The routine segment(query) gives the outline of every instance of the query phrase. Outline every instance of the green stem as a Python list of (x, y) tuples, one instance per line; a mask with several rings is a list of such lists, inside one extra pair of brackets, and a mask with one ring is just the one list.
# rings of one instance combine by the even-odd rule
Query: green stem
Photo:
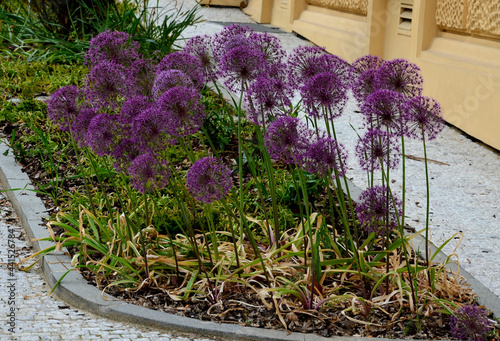
[[(236, 239), (232, 217), (232, 212), (229, 211), (229, 207), (227, 206), (226, 199), (221, 200), (221, 201), (228, 216), (229, 223), (232, 239), (236, 260), (238, 270), (240, 267), (239, 255), (238, 248), (236, 243)], [(239, 271), (237, 276), (241, 277), (241, 275)]]
[[(95, 217), (97, 217), (97, 213), (95, 204), (93, 200), (93, 196), (91, 192), (90, 193), (90, 188), (88, 183), (87, 178), (84, 172), (84, 169), (81, 163), (80, 156), (79, 148), (76, 143), (73, 137), (71, 136), (71, 140), (76, 156), (78, 168), (82, 176), (84, 183), (85, 188), (91, 207), (92, 212)], [(100, 229), (97, 229), (99, 242), (102, 243), (102, 240), (101, 233)]]
[[(215, 263), (217, 263), (219, 259), (218, 246), (216, 233), (212, 215), (212, 205), (210, 204), (206, 204), (208, 205), (204, 205), (205, 214), (206, 216), (210, 231), (211, 239), (213, 247), (215, 259)], [(209, 249), (208, 246), (208, 242), (207, 245), (207, 249)], [(210, 255), (210, 250), (209, 253)]]
[[(149, 279), (149, 270), (147, 254), (144, 237), (142, 228), (140, 228), (140, 235), (144, 260), (145, 262), (145, 267), (146, 279)], [(147, 193), (145, 190), (144, 195), (145, 214), (146, 216), (146, 227), (149, 226), (149, 215), (147, 199)]]
[(257, 129), (257, 137), (258, 141), (264, 161), (265, 166), (268, 177), (269, 185), (271, 193), (271, 201), (273, 213), (274, 223), (274, 229), (276, 249), (280, 248), (279, 247), (279, 243), (281, 238), (280, 231), (279, 215), (278, 212), (277, 201), (276, 186), (274, 176), (274, 172), (270, 156), (267, 150), (264, 145), (263, 138), (260, 129)]
[[(426, 214), (425, 237), (425, 258), (427, 266), (427, 271), (429, 286), (431, 286), (430, 264), (429, 259), (430, 259), (429, 254), (429, 230), (430, 208), (430, 187), (428, 167), (428, 162), (427, 155), (425, 138), (423, 138), (424, 160), (425, 165), (426, 185)], [(421, 135), (424, 136), (424, 134)]]

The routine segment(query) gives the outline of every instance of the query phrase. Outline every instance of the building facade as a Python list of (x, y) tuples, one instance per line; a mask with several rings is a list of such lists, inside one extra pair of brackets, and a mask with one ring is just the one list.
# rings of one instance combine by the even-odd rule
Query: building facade
[(424, 80), (424, 95), (437, 99), (442, 104), (444, 118), (450, 123), (476, 138), (495, 148), (500, 150), (500, 0), (248, 0), (248, 5), (242, 10), (258, 22), (276, 25), (287, 31), (294, 31), (320, 46), (350, 62), (366, 54), (377, 55), (385, 59), (404, 58), (416, 64), (422, 69)]

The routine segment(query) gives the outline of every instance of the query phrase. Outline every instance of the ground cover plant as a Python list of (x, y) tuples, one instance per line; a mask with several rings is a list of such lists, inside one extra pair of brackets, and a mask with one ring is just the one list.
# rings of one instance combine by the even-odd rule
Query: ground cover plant
[[(44, 253), (66, 245), (73, 250), (73, 265), (105, 291), (158, 309), (212, 320), (332, 335), (353, 335), (432, 338), (453, 336), (464, 339), (485, 339), (497, 337), (487, 311), (473, 306), (474, 296), (457, 275), (432, 262), (435, 255), (424, 252), (421, 260), (409, 248), (410, 237), (404, 235), (404, 187), (401, 200), (390, 188), (389, 175), (400, 162), (404, 169), (404, 138), (421, 138), (423, 147), (443, 129), (439, 106), (434, 100), (421, 96), (422, 80), (417, 66), (402, 60), (385, 61), (373, 56), (362, 57), (351, 65), (317, 47), (300, 47), (287, 56), (277, 38), (239, 26), (230, 26), (217, 35), (191, 38), (182, 51), (171, 53), (158, 60), (140, 54), (139, 44), (124, 32), (106, 31), (94, 38), (84, 56), (88, 74), (82, 84), (63, 86), (52, 94), (47, 110), (49, 121), (45, 121), (43, 104), (28, 102), (13, 110), (31, 112), (21, 125), (42, 142), (37, 153), (47, 169), (42, 190), (61, 202), (60, 211), (50, 223), (56, 245)], [(349, 90), (353, 92), (367, 125), (352, 156), (367, 173), (367, 185), (357, 204), (352, 200), (347, 179), (346, 150), (336, 137), (335, 118), (342, 114)], [(226, 103), (218, 93), (222, 84), (233, 92), (233, 103)], [(422, 232), (428, 242), (429, 220)], [(290, 100), (297, 94), (301, 99), (298, 105)], [(43, 130), (34, 123), (44, 122)]]
[(30, 61), (76, 62), (81, 63), (85, 52), (89, 47), (89, 40), (97, 34), (106, 30), (127, 32), (140, 44), (142, 53), (150, 57), (155, 53), (165, 54), (178, 49), (176, 42), (185, 28), (199, 21), (196, 7), (187, 11), (175, 6), (160, 8), (157, 1), (126, 0), (122, 1), (108, 0), (67, 0), (63, 1), (55, 0), (15, 0), (0, 2), (0, 44), (3, 54), (12, 56), (21, 54), (28, 57)]

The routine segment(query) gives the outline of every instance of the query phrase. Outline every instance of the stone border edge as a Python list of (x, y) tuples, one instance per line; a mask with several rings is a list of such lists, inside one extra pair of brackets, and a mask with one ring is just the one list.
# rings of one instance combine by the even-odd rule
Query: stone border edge
[[(232, 324), (219, 324), (157, 311), (121, 301), (107, 295), (103, 295), (101, 291), (86, 282), (78, 271), (69, 271), (72, 262), (66, 249), (46, 255), (42, 260), (42, 271), (51, 289), (64, 276), (64, 278), (54, 292), (58, 297), (75, 308), (85, 310), (100, 316), (121, 322), (127, 322), (146, 327), (153, 327), (166, 332), (170, 331), (199, 333), (201, 337), (207, 336), (227, 338), (235, 340), (284, 341), (308, 341), (333, 340), (344, 341), (351, 340), (368, 341), (374, 338), (362, 337), (334, 337), (326, 338), (317, 335), (241, 326)], [(42, 221), (43, 217), (47, 217), (46, 210), (41, 200), (35, 193), (27, 174), (22, 171), (22, 167), (16, 162), (11, 150), (5, 143), (0, 142), (0, 180), (4, 187), (4, 191), (17, 213), (36, 252), (54, 244), (50, 242), (37, 240), (50, 236)], [(455, 263), (450, 263), (451, 269), (459, 272), (467, 281), (478, 295), (480, 304), (486, 306), (494, 312), (495, 316), (500, 316), (500, 299), (480, 282), (462, 268)], [(361, 190), (351, 183), (350, 187), (352, 198), (357, 198)], [(413, 246), (417, 248), (424, 243), (424, 239), (417, 235)], [(446, 260), (447, 256), (440, 252), (436, 258), (440, 261)], [(433, 253), (437, 249), (434, 245), (430, 245)]]

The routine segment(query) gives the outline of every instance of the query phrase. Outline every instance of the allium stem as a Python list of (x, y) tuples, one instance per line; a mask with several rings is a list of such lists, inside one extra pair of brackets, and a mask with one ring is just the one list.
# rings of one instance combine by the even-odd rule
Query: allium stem
[(244, 200), (243, 195), (244, 194), (243, 187), (243, 163), (242, 136), (241, 138), (242, 130), (241, 123), (242, 117), (241, 108), (243, 97), (243, 90), (240, 95), (239, 102), (237, 108), (237, 113), (238, 121), (237, 126), (238, 148), (238, 164), (239, 186), (239, 191), (240, 225), (240, 231), (243, 231)]
[[(215, 259), (215, 263), (217, 263), (219, 259), (219, 256), (217, 238), (214, 223), (213, 221), (212, 204), (208, 204), (204, 205), (205, 216), (206, 216), (210, 231), (211, 238), (214, 252)], [(207, 250), (208, 248), (208, 242), (207, 244)]]
[[(302, 224), (303, 230), (302, 228), (304, 237), (305, 235), (305, 224), (303, 224), (304, 220), (304, 215), (302, 203), (300, 196), (300, 192), (298, 190), (297, 192), (297, 204), (299, 207), (299, 220)], [(289, 164), (289, 171), (292, 176), (293, 181), (295, 190), (296, 189), (300, 188), (299, 187), (291, 164)], [(307, 265), (307, 251), (306, 253), (307, 247), (307, 240), (303, 243), (304, 261), (304, 265)]]
[[(112, 211), (112, 208), (107, 195), (106, 189), (103, 184), (101, 176), (94, 158), (92, 156), (94, 155), (90, 155), (88, 151), (87, 152), (87, 159), (89, 159), (99, 185), (104, 196), (105, 202), (109, 213), (113, 212)], [(103, 162), (107, 162), (106, 159), (103, 158)]]
[[(354, 222), (356, 220), (356, 216), (353, 205), (348, 181), (346, 176), (343, 176), (344, 184), (348, 200), (349, 207), (351, 212), (351, 215)], [(333, 134), (333, 138), (338, 142), (336, 133), (335, 126), (332, 121), (331, 130)], [(356, 225), (354, 226), (354, 230), (356, 241), (356, 243), (359, 244), (358, 230)], [(341, 171), (344, 171), (345, 167), (341, 158), (339, 158), (340, 166)], [(338, 185), (340, 185), (340, 180), (338, 176), (338, 174), (336, 174), (337, 180)], [(342, 192), (342, 196), (343, 196), (342, 187), (339, 187), (340, 192)], [(326, 121), (327, 127), (329, 127), (328, 121)], [(340, 150), (338, 153), (340, 154)], [(335, 172), (337, 173), (336, 169)]]
[[(310, 299), (313, 303), (314, 294), (315, 282), (316, 284), (315, 264), (316, 258), (315, 260), (314, 253), (315, 253), (313, 249), (315, 246), (313, 241), (312, 226), (310, 218), (311, 217), (309, 207), (309, 203), (307, 189), (307, 182), (303, 174), (303, 170), (299, 168), (298, 170), (301, 190), (303, 195), (305, 209), (307, 222), (307, 229), (309, 240), (311, 247), (311, 259), (310, 263), (311, 277), (311, 295)], [(305, 259), (306, 259), (307, 249), (305, 249), (304, 252)], [(305, 223), (303, 220), (302, 223), (305, 231)]]
[[(232, 239), (235, 255), (238, 270), (240, 268), (239, 253), (237, 245), (237, 240), (235, 235), (233, 222), (232, 217), (232, 213), (229, 208), (226, 202), (227, 201), (224, 197), (221, 201), (223, 205), (227, 215), (228, 216), (229, 224), (231, 232)], [(242, 277), (239, 271), (238, 273), (238, 277)]]
[[(143, 230), (142, 228), (139, 228), (143, 255), (145, 263), (145, 269), (146, 279), (149, 280), (149, 268), (147, 254), (144, 237)], [(146, 219), (145, 223), (147, 228), (149, 225), (149, 213), (148, 208), (147, 191), (144, 191), (144, 199), (145, 213)]]
[[(72, 143), (76, 156), (77, 160), (77, 164), (83, 179), (85, 188), (87, 193), (87, 196), (89, 199), (93, 215), (97, 217), (95, 204), (93, 200), (93, 196), (91, 192), (90, 193), (90, 188), (88, 183), (87, 178), (84, 172), (84, 168), (82, 166), (80, 158), (80, 153), (79, 148), (77, 145), (73, 136), (69, 136)], [(97, 229), (99, 242), (102, 243), (102, 239), (100, 229)]]
[[(216, 89), (219, 96), (224, 104), (224, 109), (228, 109), (226, 108), (229, 107), (226, 102), (222, 93), (222, 92), (217, 84), (217, 81), (214, 79), (212, 79), (212, 83), (213, 83)], [(234, 120), (230, 113), (230, 110), (223, 110), (223, 112), (227, 115), (233, 131), (236, 129), (234, 122)]]
[(269, 185), (271, 192), (271, 200), (273, 212), (274, 222), (274, 229), (276, 248), (277, 250), (279, 247), (279, 242), (281, 238), (280, 231), (280, 226), (278, 213), (277, 202), (276, 186), (275, 184), (274, 173), (270, 156), (266, 148), (265, 148), (261, 130), (260, 130), (258, 126), (256, 130), (258, 142), (263, 156), (264, 162), (268, 176)]
[[(238, 207), (240, 219), (240, 224), (242, 233), (244, 232), (250, 241), (254, 252), (258, 257), (262, 267), (266, 281), (268, 286), (271, 287), (271, 282), (261, 253), (256, 242), (252, 232), (249, 227), (245, 216), (244, 211), (242, 206)], [(233, 197), (237, 197), (235, 192), (236, 190), (233, 186)], [(226, 209), (227, 212), (233, 215), (234, 213), (228, 209)], [(241, 201), (237, 204), (241, 205)]]
[[(413, 274), (411, 269), (411, 265), (409, 259), (407, 245), (405, 241), (405, 235), (403, 221), (404, 223), (404, 212), (401, 217), (396, 213), (396, 220), (399, 230), (400, 237), (402, 240), (402, 248), (407, 269), (409, 277), (410, 284), (410, 288), (412, 293), (412, 298), (415, 305), (418, 301), (417, 292), (415, 289), (415, 284), (413, 280)], [(388, 191), (394, 207), (397, 207), (396, 201), (393, 194), (390, 186), (387, 186)], [(389, 182), (385, 172), (382, 172), (382, 177), (386, 179), (387, 182)], [(414, 305), (410, 304), (410, 308), (412, 312), (416, 311)], [(405, 204), (403, 200), (402, 207), (403, 213)], [(403, 156), (404, 159), (404, 153)]]
[[(187, 236), (193, 248), (193, 251), (197, 260), (198, 270), (200, 274), (205, 274), (209, 288), (211, 291), (213, 290), (210, 278), (204, 267), (199, 253), (198, 246), (189, 216), (185, 201), (184, 201), (179, 198), (189, 198), (190, 196), (182, 186), (177, 187), (175, 184), (175, 179), (172, 179), (172, 181), (168, 181), (168, 185), (170, 186), (173, 193), (178, 193), (174, 197), (181, 210), (181, 212), (185, 225), (187, 228)], [(168, 163), (172, 169), (172, 174), (176, 174), (172, 164), (168, 159)], [(184, 229), (181, 227), (182, 231)]]
[(430, 259), (429, 254), (429, 230), (430, 208), (430, 184), (429, 179), (428, 164), (426, 146), (426, 142), (425, 138), (423, 138), (424, 160), (425, 167), (426, 183), (426, 214), (425, 237), (425, 253), (429, 286), (431, 286), (430, 264), (429, 259)]

